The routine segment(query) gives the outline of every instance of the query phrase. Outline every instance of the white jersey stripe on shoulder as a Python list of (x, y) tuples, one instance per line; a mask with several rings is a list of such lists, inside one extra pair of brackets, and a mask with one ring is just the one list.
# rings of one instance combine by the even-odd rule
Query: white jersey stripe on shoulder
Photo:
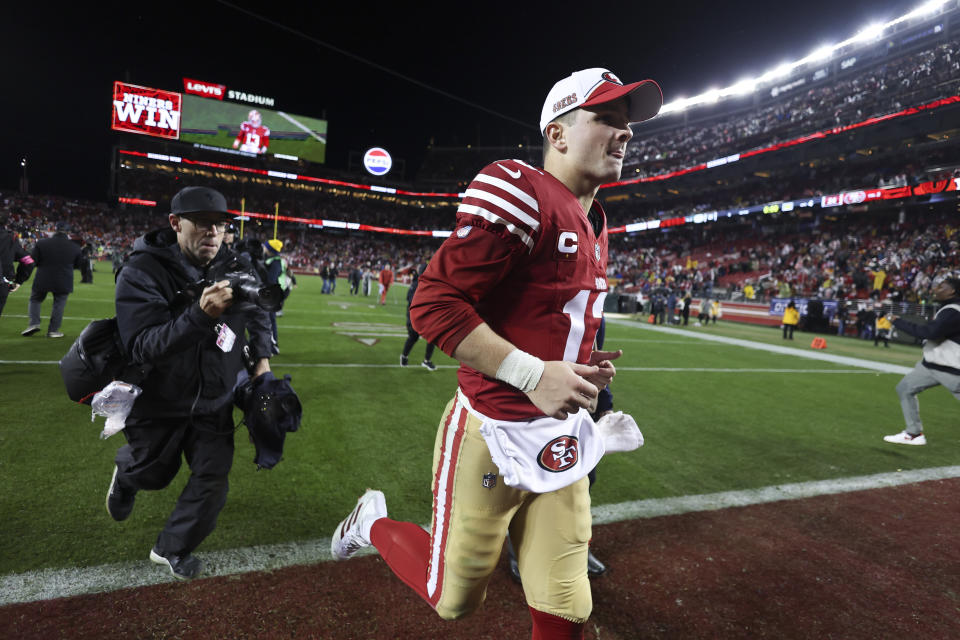
[(534, 242), (531, 237), (526, 233), (515, 225), (494, 213), (475, 205), (461, 204), (457, 211), (467, 214), (476, 215), (496, 224), (502, 224), (511, 233), (516, 234), (527, 247), (532, 251)]
[(536, 212), (539, 212), (538, 201), (532, 196), (515, 185), (505, 180), (484, 174), (480, 174), (476, 176), (475, 181), (483, 182), (501, 189), (516, 197)]
[(510, 214), (529, 227), (532, 231), (536, 231), (539, 227), (539, 222), (521, 209), (508, 201), (494, 194), (480, 189), (470, 188), (465, 191), (464, 198), (473, 198), (485, 201)]

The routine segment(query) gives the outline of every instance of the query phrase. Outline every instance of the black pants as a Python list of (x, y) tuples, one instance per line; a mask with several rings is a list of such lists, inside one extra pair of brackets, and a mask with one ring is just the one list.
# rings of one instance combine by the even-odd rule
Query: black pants
[(214, 530), (218, 516), (225, 504), (228, 491), (228, 475), (232, 465), (234, 449), (234, 431), (231, 405), (215, 415), (174, 418), (146, 419), (128, 418), (124, 432), (128, 444), (119, 449), (115, 458), (118, 469), (117, 481), (122, 488), (142, 490), (158, 490), (167, 487), (180, 469), (182, 458), (186, 459), (191, 475), (164, 527), (158, 536), (156, 545), (160, 554), (189, 554)]
[[(408, 337), (404, 345), (402, 353), (403, 356), (408, 356), (414, 345), (420, 337), (419, 333), (414, 330), (409, 319), (409, 310), (407, 313), (407, 323)], [(427, 343), (424, 359), (426, 361), (430, 361), (435, 347), (432, 343)]]
[(783, 339), (793, 339), (793, 335), (795, 327), (795, 325), (789, 324), (783, 324)]

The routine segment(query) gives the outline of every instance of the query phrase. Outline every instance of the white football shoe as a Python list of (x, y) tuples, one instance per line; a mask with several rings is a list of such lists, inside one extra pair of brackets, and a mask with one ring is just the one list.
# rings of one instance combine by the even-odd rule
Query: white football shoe
[(334, 532), (331, 543), (331, 555), (338, 560), (345, 560), (351, 557), (358, 551), (363, 548), (371, 545), (370, 536), (371, 527), (376, 520), (387, 516), (387, 512), (384, 495), (381, 491), (369, 489), (359, 498), (356, 506), (349, 516), (340, 523)]
[(909, 434), (906, 430), (893, 435), (884, 436), (884, 440), (887, 442), (900, 444), (915, 445), (926, 445), (927, 443), (925, 437), (922, 433), (917, 435)]

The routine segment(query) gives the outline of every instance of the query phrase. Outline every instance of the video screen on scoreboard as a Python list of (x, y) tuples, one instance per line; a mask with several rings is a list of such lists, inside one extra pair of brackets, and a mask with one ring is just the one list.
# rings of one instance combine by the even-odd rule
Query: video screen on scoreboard
[(317, 163), (324, 163), (327, 135), (327, 121), (250, 105), (240, 104), (183, 94), (180, 141), (240, 151), (258, 155), (274, 155), (291, 156)]

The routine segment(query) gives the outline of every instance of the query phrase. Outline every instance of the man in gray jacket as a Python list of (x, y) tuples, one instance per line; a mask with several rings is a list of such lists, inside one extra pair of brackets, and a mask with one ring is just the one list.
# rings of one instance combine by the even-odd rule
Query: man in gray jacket
[(922, 391), (942, 384), (960, 401), (960, 276), (947, 276), (934, 286), (934, 299), (942, 305), (931, 322), (923, 324), (910, 322), (893, 315), (891, 319), (895, 328), (925, 340), (923, 347), (923, 358), (896, 386), (907, 428), (900, 433), (883, 437), (886, 442), (913, 445), (925, 445), (926, 441), (919, 415), (919, 405), (916, 395)]
[(130, 260), (121, 268), (116, 287), (116, 315), (119, 332), (131, 362), (147, 365), (149, 372), (139, 385), (144, 392), (135, 401), (124, 430), (127, 444), (119, 449), (106, 501), (107, 512), (118, 522), (130, 516), (138, 490), (162, 490), (175, 478), (184, 457), (192, 473), (150, 554), (151, 561), (168, 567), (176, 579), (190, 580), (202, 572), (202, 562), (191, 553), (215, 528), (217, 516), (225, 504), (234, 450), (233, 388), (244, 365), (243, 348), (249, 345), (254, 377), (269, 371), (272, 337), (267, 313), (248, 301), (240, 301), (224, 274), (237, 271), (254, 272), (249, 262), (221, 244), (229, 215), (224, 197), (213, 189), (189, 186), (173, 196), (168, 226), (137, 239)]

